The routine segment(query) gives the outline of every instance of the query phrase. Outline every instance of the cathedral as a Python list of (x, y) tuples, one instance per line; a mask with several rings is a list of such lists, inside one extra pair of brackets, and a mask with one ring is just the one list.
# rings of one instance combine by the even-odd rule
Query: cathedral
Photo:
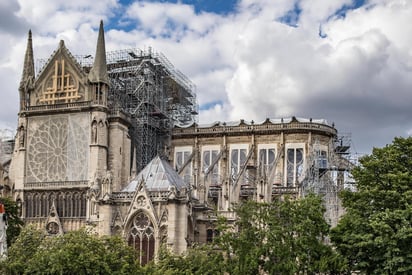
[(214, 122), (204, 126), (197, 123), (197, 106), (194, 85), (162, 55), (154, 52), (129, 49), (115, 52), (106, 52), (103, 24), (101, 22), (94, 57), (73, 55), (62, 40), (48, 60), (44, 61), (41, 68), (35, 70), (31, 31), (29, 32), (22, 76), (19, 88), (20, 102), (17, 127), (11, 161), (8, 166), (6, 188), (19, 207), (22, 219), (53, 236), (88, 226), (100, 235), (119, 235), (138, 252), (140, 262), (144, 264), (153, 259), (163, 244), (175, 253), (181, 253), (194, 243), (208, 243), (219, 233), (215, 229), (218, 214), (224, 216), (232, 223), (236, 218), (231, 206), (244, 200), (270, 202), (274, 197), (288, 195), (298, 198), (312, 191), (323, 195), (327, 211), (325, 215), (331, 225), (335, 225), (343, 210), (337, 196), (338, 191), (344, 188), (351, 165), (347, 158), (349, 146), (345, 137), (339, 135), (335, 127), (323, 119), (289, 118), (269, 119), (259, 122), (242, 120), (233, 122)]

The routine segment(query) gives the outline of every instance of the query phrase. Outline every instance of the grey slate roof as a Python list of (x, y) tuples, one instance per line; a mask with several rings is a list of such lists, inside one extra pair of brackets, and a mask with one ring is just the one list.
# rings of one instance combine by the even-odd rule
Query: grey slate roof
[(142, 178), (145, 183), (146, 187), (148, 191), (166, 191), (170, 189), (170, 187), (175, 187), (177, 191), (187, 188), (187, 184), (183, 180), (167, 161), (162, 159), (158, 155), (121, 191), (124, 192), (134, 192), (139, 184), (142, 180)]

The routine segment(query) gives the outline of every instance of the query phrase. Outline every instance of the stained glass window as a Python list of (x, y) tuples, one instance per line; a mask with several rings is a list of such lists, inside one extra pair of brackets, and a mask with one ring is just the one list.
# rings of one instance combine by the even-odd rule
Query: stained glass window
[(134, 248), (136, 252), (138, 258), (141, 264), (144, 265), (153, 260), (154, 256), (155, 244), (154, 229), (153, 224), (148, 216), (145, 213), (141, 212), (134, 217), (131, 228), (129, 234), (128, 240), (128, 244)]

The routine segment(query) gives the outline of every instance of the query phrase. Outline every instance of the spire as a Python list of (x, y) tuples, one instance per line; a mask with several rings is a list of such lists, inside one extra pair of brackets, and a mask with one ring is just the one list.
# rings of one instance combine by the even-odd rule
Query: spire
[(132, 167), (131, 174), (131, 179), (134, 179), (135, 178), (137, 173), (136, 164), (136, 155), (137, 157), (136, 151), (136, 147), (134, 148), (133, 157)]
[(32, 88), (33, 90), (35, 74), (34, 67), (34, 59), (33, 55), (32, 38), (32, 33), (30, 29), (28, 33), (28, 38), (25, 56), (24, 61), (22, 77), (19, 88), (20, 94), (21, 109), (24, 109), (27, 94)]
[(103, 22), (101, 19), (97, 43), (95, 58), (93, 66), (91, 70), (90, 71), (88, 78), (90, 82), (95, 83), (104, 83), (108, 85), (109, 85), (109, 82), (107, 72), (106, 55), (105, 46), (104, 31), (103, 26)]

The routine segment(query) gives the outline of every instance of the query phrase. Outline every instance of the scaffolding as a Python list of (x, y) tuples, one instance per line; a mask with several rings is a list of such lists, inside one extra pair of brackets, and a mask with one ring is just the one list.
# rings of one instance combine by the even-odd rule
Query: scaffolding
[[(107, 68), (110, 84), (108, 96), (108, 105), (110, 112), (115, 113), (120, 111), (127, 114), (131, 117), (132, 125), (130, 132), (133, 147), (131, 152), (136, 152), (136, 166), (137, 172), (141, 170), (157, 155), (163, 155), (171, 138), (171, 130), (175, 124), (180, 126), (197, 122), (198, 108), (196, 96), (196, 87), (183, 73), (176, 69), (170, 61), (161, 53), (155, 51), (150, 47), (146, 49), (129, 49), (107, 52), (106, 56)], [(94, 61), (93, 55), (72, 55), (76, 60), (85, 73), (89, 73)], [(39, 72), (47, 62), (44, 58), (36, 61), (36, 71)]]
[(133, 145), (136, 150), (136, 164), (137, 172), (141, 170), (157, 155), (162, 155), (169, 144), (171, 136), (171, 130), (174, 125), (184, 125), (197, 121), (198, 109), (196, 97), (196, 87), (184, 74), (177, 70), (163, 54), (155, 52), (150, 47), (148, 50), (132, 49), (120, 50), (107, 53), (107, 64), (110, 86), (108, 100), (109, 108), (114, 111), (122, 111), (130, 115), (132, 122), (131, 136)]
[(329, 146), (329, 154), (321, 149), (319, 140), (315, 139), (312, 144), (308, 158), (306, 174), (300, 185), (300, 195), (305, 196), (310, 193), (314, 193), (322, 196), (326, 210), (325, 216), (331, 225), (335, 226), (340, 216), (344, 213), (338, 196), (339, 192), (344, 188), (346, 181), (351, 181), (350, 172), (354, 166), (351, 156), (350, 150), (351, 144), (351, 136), (349, 132), (338, 136), (332, 140)]
[(13, 152), (14, 146), (14, 137), (13, 131), (12, 131), (8, 129), (0, 129), (0, 164), (4, 165), (3, 164), (10, 160)]

